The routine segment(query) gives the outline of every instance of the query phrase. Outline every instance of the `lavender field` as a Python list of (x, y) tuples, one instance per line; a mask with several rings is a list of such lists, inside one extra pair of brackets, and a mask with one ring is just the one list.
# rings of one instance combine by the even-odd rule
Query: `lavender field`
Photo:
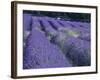
[(91, 52), (90, 48), (91, 44), (91, 33), (90, 29), (91, 29), (90, 21), (84, 21), (78, 20), (77, 22), (77, 19), (71, 20), (71, 18), (66, 19), (59, 17), (52, 17), (44, 15), (45, 16), (38, 16), (31, 14), (27, 13), (23, 13), (23, 49), (23, 69), (28, 69), (45, 68), (53, 68), (68, 67), (85, 66), (90, 66), (91, 64)]

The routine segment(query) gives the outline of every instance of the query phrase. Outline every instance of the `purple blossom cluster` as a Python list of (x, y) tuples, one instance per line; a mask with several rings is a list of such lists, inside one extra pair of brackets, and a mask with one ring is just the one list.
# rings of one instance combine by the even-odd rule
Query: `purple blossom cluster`
[(90, 66), (91, 64), (91, 52), (90, 48), (91, 44), (90, 31), (90, 23), (86, 22), (82, 22), (70, 21), (60, 20), (59, 18), (55, 19), (50, 17), (44, 16), (33, 16), (30, 14), (25, 14), (24, 12), (23, 17), (23, 28), (24, 26), (23, 33), (24, 31), (23, 40), (23, 69), (43, 68), (48, 68), (65, 67), (83, 66)]

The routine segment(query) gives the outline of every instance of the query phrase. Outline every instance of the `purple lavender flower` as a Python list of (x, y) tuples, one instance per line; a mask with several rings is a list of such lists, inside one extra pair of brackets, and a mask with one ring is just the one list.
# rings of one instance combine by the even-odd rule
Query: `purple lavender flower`
[(72, 61), (73, 66), (89, 66), (91, 62), (90, 61), (90, 42), (83, 40), (80, 39), (66, 34), (66, 36), (63, 32), (63, 34), (61, 33), (53, 39), (52, 43), (56, 45), (62, 50), (66, 57), (67, 59), (68, 57), (71, 63)]
[(40, 68), (45, 68), (60, 67), (71, 67), (71, 65), (60, 49), (56, 46), (50, 43), (44, 34), (43, 34), (39, 31), (33, 28), (31, 33), (28, 39), (27, 40), (27, 45), (25, 49), (24, 50), (24, 56), (23, 54), (24, 58), (24, 62), (23, 67), (25, 69)]
[(31, 30), (32, 15), (30, 14), (26, 14), (25, 12), (23, 15), (23, 38), (24, 44), (23, 42), (24, 46), (23, 44), (24, 47), (26, 45), (25, 41), (29, 35)]
[(59, 28), (64, 27), (62, 25), (57, 22), (58, 21), (53, 19), (50, 21), (49, 22), (53, 27), (54, 29), (59, 30)]
[(80, 66), (90, 66), (91, 64), (91, 52), (90, 48), (91, 44), (90, 31), (90, 23), (82, 22), (70, 21), (66, 21), (59, 19), (57, 19), (45, 16), (33, 16), (30, 14), (23, 14), (23, 18), (24, 36), (24, 43), (25, 45), (23, 51), (24, 49), (23, 56), (23, 69), (43, 68), (48, 68), (63, 67)]
[(57, 35), (57, 31), (52, 27), (48, 21), (44, 18), (44, 19), (41, 20), (41, 24), (45, 31), (46, 35), (49, 40), (51, 40), (51, 38)]
[(25, 14), (24, 12), (23, 17), (23, 25), (25, 32), (27, 30), (31, 30), (31, 28), (32, 16), (31, 14)]
[(90, 46), (91, 46), (89, 42), (84, 40), (81, 40), (77, 38), (76, 39), (74, 38), (68, 38), (65, 42), (65, 43), (67, 46), (68, 47), (69, 45), (70, 48), (68, 52), (67, 51), (66, 56), (70, 58), (75, 66), (90, 66), (91, 62), (90, 63), (91, 59), (90, 55), (91, 57), (90, 52), (91, 54), (90, 50)]
[(90, 33), (86, 32), (81, 32), (80, 36), (77, 38), (81, 38), (79, 39), (85, 40), (90, 42), (91, 41), (91, 37)]

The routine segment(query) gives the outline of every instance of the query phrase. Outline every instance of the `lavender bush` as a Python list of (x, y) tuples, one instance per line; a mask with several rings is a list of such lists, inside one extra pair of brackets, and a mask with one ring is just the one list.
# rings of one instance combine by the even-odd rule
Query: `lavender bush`
[(39, 31), (34, 28), (33, 28), (31, 33), (28, 38), (27, 41), (26, 45), (27, 45), (24, 50), (24, 56), (23, 54), (24, 58), (24, 62), (23, 67), (24, 69), (39, 68), (44, 68), (59, 67), (67, 67), (71, 66), (71, 65), (62, 52), (58, 47), (50, 43), (47, 38), (46, 38), (44, 34), (43, 34)]

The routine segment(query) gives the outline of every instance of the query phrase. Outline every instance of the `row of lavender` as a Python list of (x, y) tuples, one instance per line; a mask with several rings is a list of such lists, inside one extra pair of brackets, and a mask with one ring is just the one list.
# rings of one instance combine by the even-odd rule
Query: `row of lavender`
[(24, 14), (23, 17), (24, 36), (24, 43), (23, 47), (24, 45), (23, 62), (23, 67), (24, 69), (41, 68), (47, 68), (64, 67), (82, 66), (89, 66), (91, 62), (89, 61), (91, 60), (90, 55), (90, 23), (75, 22), (67, 21), (60, 20), (59, 18), (57, 19), (52, 18), (48, 17), (45, 17), (33, 16), (29, 14)]

